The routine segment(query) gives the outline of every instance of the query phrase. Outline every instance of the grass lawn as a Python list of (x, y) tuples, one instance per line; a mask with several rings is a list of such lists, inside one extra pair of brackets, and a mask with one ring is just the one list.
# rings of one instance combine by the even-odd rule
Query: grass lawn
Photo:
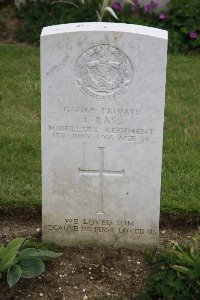
[(1, 80), (0, 99), (0, 157), (1, 161), (0, 168), (0, 206), (12, 206), (16, 204), (20, 206), (30, 206), (34, 204), (40, 205), (41, 192), (40, 140), (40, 86), (39, 63), (39, 48), (17, 46), (13, 45), (5, 46), (0, 46), (0, 76)]
[[(28, 47), (16, 45), (0, 45), (0, 76), (1, 80), (0, 101), (0, 207), (5, 207), (41, 205), (41, 181), (40, 142), (40, 86), (39, 63), (39, 49), (35, 47)], [(168, 60), (164, 138), (163, 170), (162, 179), (161, 211), (169, 213), (200, 213), (200, 77), (199, 73), (200, 67), (200, 56), (171, 56)]]

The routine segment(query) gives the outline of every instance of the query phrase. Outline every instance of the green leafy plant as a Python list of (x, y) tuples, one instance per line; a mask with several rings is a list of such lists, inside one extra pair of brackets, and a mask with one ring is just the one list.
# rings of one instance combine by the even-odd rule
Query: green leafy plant
[[(76, 1), (64, 0), (58, 0), (50, 2), (52, 5), (58, 3), (62, 3), (67, 5), (71, 5), (77, 8), (79, 7), (78, 3), (74, 2)], [(80, 0), (80, 2), (79, 0), (80, 4), (84, 4), (85, 2), (85, 0)]]
[(7, 282), (11, 288), (15, 284), (22, 278), (33, 278), (38, 276), (45, 271), (45, 266), (43, 262), (51, 259), (56, 258), (62, 254), (60, 253), (56, 253), (52, 251), (34, 248), (29, 248), (30, 244), (28, 240), (24, 238), (17, 238), (10, 241), (6, 246), (2, 245), (0, 248), (0, 279), (5, 279), (7, 276)]
[(170, 251), (177, 259), (176, 264), (171, 265), (171, 268), (177, 271), (177, 275), (185, 279), (190, 282), (190, 284), (200, 288), (200, 253), (198, 245), (200, 239), (197, 237), (195, 240), (195, 245), (190, 245), (186, 248), (181, 247), (180, 245), (176, 244), (174, 249)]
[[(173, 28), (173, 31), (179, 34), (179, 41), (180, 41), (178, 50), (182, 50), (185, 51), (199, 49), (200, 47), (200, 0), (190, 0), (192, 1), (184, 0), (171, 0), (167, 6), (168, 10), (166, 19), (164, 21), (166, 28)], [(175, 39), (172, 42), (177, 46)], [(171, 39), (171, 34), (169, 36)]]
[(97, 15), (97, 18), (100, 23), (103, 19), (105, 13), (107, 12), (111, 15), (116, 19), (118, 19), (118, 18), (111, 6), (110, 6), (112, 1), (108, 0), (102, 0), (99, 5), (99, 10), (96, 11)]
[(16, 33), (18, 39), (22, 41), (35, 42), (39, 42), (39, 37), (43, 27), (57, 24), (81, 22), (92, 22), (97, 21), (116, 22), (143, 25), (168, 30), (169, 34), (169, 51), (175, 53), (181, 52), (186, 53), (191, 51), (200, 52), (200, 0), (171, 0), (168, 5), (166, 11), (158, 11), (159, 3), (155, 0), (150, 0), (144, 3), (137, 0), (118, 0), (116, 1), (110, 0), (27, 0), (16, 13), (21, 20), (21, 24)]
[[(102, 21), (105, 13), (107, 12), (111, 15), (116, 19), (118, 19), (114, 11), (110, 5), (112, 1), (113, 0), (101, 0), (96, 11), (97, 16), (97, 20), (100, 22)], [(79, 8), (79, 4), (74, 1), (64, 0), (57, 0), (59, 1), (55, 1), (51, 2), (52, 5), (57, 3), (61, 3), (74, 6), (74, 7)], [(90, 5), (92, 0), (80, 0), (80, 4), (85, 5), (86, 3)]]
[(199, 239), (195, 237), (195, 243), (192, 243), (192, 245), (185, 246), (181, 246), (175, 242), (174, 248), (163, 252), (155, 256), (147, 255), (148, 262), (151, 266), (152, 272), (152, 276), (149, 282), (146, 286), (145, 291), (138, 296), (138, 299), (145, 300), (155, 299), (172, 300), (195, 300), (200, 299), (200, 260)]

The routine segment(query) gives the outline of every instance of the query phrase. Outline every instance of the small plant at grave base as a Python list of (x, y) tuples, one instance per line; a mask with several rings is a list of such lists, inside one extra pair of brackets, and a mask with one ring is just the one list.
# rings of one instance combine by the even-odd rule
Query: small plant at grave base
[(181, 246), (175, 242), (173, 249), (166, 251), (155, 257), (147, 256), (149, 262), (152, 267), (153, 273), (154, 274), (149, 282), (146, 286), (145, 291), (136, 298), (139, 300), (163, 299), (178, 300), (195, 300), (200, 299), (200, 252), (199, 243), (200, 240), (199, 237), (193, 239), (196, 241), (191, 245), (185, 246)]
[(195, 242), (195, 245), (189, 245), (186, 249), (177, 244), (175, 244), (175, 249), (174, 249), (170, 251), (177, 259), (177, 260), (176, 264), (172, 265), (171, 264), (171, 268), (177, 271), (177, 275), (187, 280), (192, 286), (197, 287), (195, 288), (199, 290), (199, 297), (200, 295), (200, 248), (199, 250), (200, 234), (198, 238), (193, 238)]
[(7, 278), (7, 284), (11, 287), (15, 284), (22, 278), (33, 278), (38, 276), (42, 274), (45, 270), (45, 266), (43, 262), (55, 258), (59, 257), (62, 253), (56, 253), (52, 251), (35, 248), (30, 248), (30, 243), (27, 239), (23, 238), (17, 238), (10, 241), (6, 246), (2, 245), (0, 248), (0, 280), (3, 280)]

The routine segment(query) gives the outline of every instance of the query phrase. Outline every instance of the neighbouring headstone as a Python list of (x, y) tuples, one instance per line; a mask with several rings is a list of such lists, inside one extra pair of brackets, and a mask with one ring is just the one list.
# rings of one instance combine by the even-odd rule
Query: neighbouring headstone
[(68, 245), (97, 244), (130, 247), (137, 245), (157, 246), (158, 242), (159, 228), (160, 193), (164, 108), (167, 50), (167, 32), (159, 29), (133, 25), (106, 23), (80, 23), (64, 25), (52, 26), (43, 29), (41, 37), (41, 73), (42, 95), (42, 171), (43, 225), (43, 240), (47, 242), (54, 242), (62, 246)]

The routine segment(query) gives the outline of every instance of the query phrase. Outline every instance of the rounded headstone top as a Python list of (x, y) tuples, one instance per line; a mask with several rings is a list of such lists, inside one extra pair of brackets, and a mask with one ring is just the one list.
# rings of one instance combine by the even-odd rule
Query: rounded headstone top
[(168, 39), (168, 32), (165, 30), (158, 29), (156, 28), (138, 25), (119, 23), (96, 22), (90, 22), (88, 23), (72, 23), (66, 24), (56, 25), (45, 27), (44, 27), (42, 31), (41, 36), (45, 36), (72, 32), (77, 32), (106, 31), (104, 32), (109, 31), (126, 33), (130, 33), (144, 35), (151, 36), (163, 39)]

